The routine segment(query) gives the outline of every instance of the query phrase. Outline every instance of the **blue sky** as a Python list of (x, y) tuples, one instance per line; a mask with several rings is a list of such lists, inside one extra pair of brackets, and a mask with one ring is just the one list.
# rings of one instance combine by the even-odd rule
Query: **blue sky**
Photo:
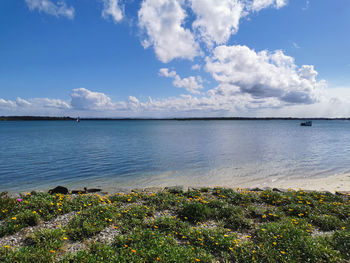
[(1, 0), (0, 5), (0, 115), (57, 115), (115, 117), (248, 116), (345, 117), (350, 116), (350, 2), (346, 0), (223, 0), (219, 2), (212, 0), (67, 0)]

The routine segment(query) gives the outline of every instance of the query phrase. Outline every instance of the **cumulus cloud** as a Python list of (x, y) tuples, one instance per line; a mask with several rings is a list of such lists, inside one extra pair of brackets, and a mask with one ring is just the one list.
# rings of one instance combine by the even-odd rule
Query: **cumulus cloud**
[(127, 102), (126, 107), (128, 108), (126, 109), (134, 110), (134, 111), (139, 109), (139, 108), (141, 104), (139, 100), (135, 97), (133, 96), (129, 96)]
[(23, 107), (27, 107), (31, 106), (31, 103), (30, 102), (19, 97), (16, 99), (16, 106)]
[(46, 108), (65, 109), (70, 109), (71, 107), (69, 103), (61, 100), (59, 99), (40, 98), (39, 98), (35, 98), (29, 100), (31, 106)]
[[(240, 20), (251, 13), (270, 7), (278, 9), (287, 4), (287, 0), (196, 0), (144, 0), (138, 14), (140, 28), (145, 31), (146, 37), (143, 42), (143, 46), (146, 48), (153, 46), (158, 59), (166, 63), (176, 58), (193, 59), (194, 57), (203, 54), (199, 44), (203, 43), (210, 49), (219, 44), (226, 44), (232, 35), (238, 32)], [(193, 14), (194, 18), (192, 24), (185, 20)]]
[(49, 0), (25, 0), (30, 10), (35, 10), (36, 8), (39, 12), (43, 12), (57, 17), (62, 16), (64, 16), (71, 19), (74, 18), (75, 9), (72, 6), (68, 7), (65, 2), (59, 1), (55, 4), (55, 3)]
[(192, 76), (185, 78), (181, 78), (175, 71), (171, 71), (170, 72), (168, 68), (161, 68), (159, 71), (159, 75), (162, 76), (170, 78), (174, 78), (173, 84), (175, 87), (182, 88), (186, 89), (189, 92), (193, 94), (200, 94), (199, 90), (203, 88), (202, 84), (201, 86), (202, 80), (200, 76)]
[(167, 68), (161, 68), (159, 71), (159, 75), (162, 76), (166, 77), (170, 77), (172, 78), (177, 76), (177, 75), (176, 71), (169, 71), (169, 69)]
[(142, 45), (146, 48), (152, 45), (159, 60), (166, 63), (176, 58), (181, 58), (192, 59), (199, 54), (199, 44), (195, 40), (193, 35), (190, 30), (184, 28), (184, 21), (187, 15), (181, 4), (184, 1), (178, 0), (144, 0), (138, 13), (139, 21), (139, 26), (146, 31), (147, 36)]
[(89, 90), (85, 88), (76, 88), (78, 89), (73, 89), (71, 95), (71, 103), (70, 101), (71, 106), (75, 109), (82, 110), (104, 110), (113, 109), (115, 106), (111, 101), (110, 97), (109, 97), (103, 93), (95, 92)]
[(262, 9), (269, 7), (273, 7), (277, 9), (278, 9), (286, 5), (287, 4), (287, 0), (253, 0), (250, 6), (251, 10), (256, 11), (256, 12), (261, 10)]
[(198, 31), (199, 36), (209, 45), (211, 45), (213, 41), (218, 44), (226, 43), (232, 34), (235, 34), (238, 30), (239, 26), (239, 22), (241, 18), (244, 14), (244, 4), (239, 0), (191, 0), (191, 7), (193, 11), (197, 17), (193, 24), (193, 28)]
[(200, 70), (201, 69), (201, 65), (197, 64), (193, 65), (191, 67), (192, 70)]
[(0, 98), (0, 111), (7, 112), (10, 114), (13, 112), (16, 114), (30, 114), (35, 113), (44, 114), (50, 110), (54, 110), (56, 113), (62, 111), (71, 109), (71, 106), (66, 102), (58, 99), (42, 98), (38, 98), (24, 99), (19, 97), (15, 100), (7, 100)]
[[(149, 98), (145, 101), (141, 101), (137, 98), (133, 96), (129, 96), (126, 101), (120, 101), (112, 102), (108, 96), (102, 93), (95, 92), (85, 89), (84, 90), (78, 89), (73, 90), (71, 94), (72, 98), (71, 101), (64, 101), (57, 99), (42, 98), (26, 99), (18, 98), (13, 101), (0, 98), (0, 115), (39, 115), (70, 116), (125, 117), (156, 116), (160, 117), (217, 116), (278, 116), (307, 117), (347, 117), (350, 113), (350, 95), (349, 88), (327, 88), (326, 95), (322, 97), (321, 101), (314, 104), (286, 104), (277, 97), (255, 98), (249, 93), (242, 93), (240, 87), (227, 83), (223, 83), (215, 88), (209, 90), (200, 96), (188, 95), (158, 99)], [(78, 96), (86, 98), (76, 106), (72, 97), (76, 98), (75, 94), (81, 94)]]
[(322, 86), (324, 86), (324, 82), (316, 82), (317, 73), (313, 66), (307, 65), (298, 68), (292, 57), (286, 55), (280, 50), (272, 52), (265, 51), (256, 52), (245, 46), (223, 46), (215, 47), (212, 57), (207, 58), (206, 69), (218, 83), (234, 85), (240, 88), (240, 92), (249, 94), (254, 98), (258, 99), (269, 98), (275, 98), (287, 103), (299, 103), (310, 104), (318, 101)]
[(4, 109), (5, 108), (13, 108), (17, 106), (16, 102), (9, 100), (7, 100), (0, 98), (0, 108)]
[(111, 18), (115, 23), (117, 23), (122, 20), (123, 16), (123, 12), (118, 2), (118, 0), (101, 0), (103, 1), (103, 5), (102, 16), (103, 18), (107, 19)]

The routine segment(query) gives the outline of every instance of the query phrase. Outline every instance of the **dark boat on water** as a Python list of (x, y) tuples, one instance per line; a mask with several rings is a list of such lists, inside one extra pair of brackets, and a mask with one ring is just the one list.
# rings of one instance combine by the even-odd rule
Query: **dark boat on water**
[(303, 122), (299, 125), (302, 126), (312, 126), (312, 121), (305, 121), (307, 122)]

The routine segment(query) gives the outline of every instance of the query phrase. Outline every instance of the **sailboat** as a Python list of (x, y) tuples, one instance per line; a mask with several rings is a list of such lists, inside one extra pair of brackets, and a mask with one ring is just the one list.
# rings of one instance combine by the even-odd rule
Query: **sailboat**
[(79, 116), (76, 120), (76, 122), (80, 122), (80, 118)]

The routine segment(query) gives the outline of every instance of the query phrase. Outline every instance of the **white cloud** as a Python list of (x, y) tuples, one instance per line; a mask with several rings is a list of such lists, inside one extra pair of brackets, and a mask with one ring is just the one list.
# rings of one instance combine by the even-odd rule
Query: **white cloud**
[(40, 98), (39, 98), (29, 99), (30, 106), (45, 108), (65, 109), (70, 109), (71, 107), (69, 103), (61, 100), (59, 99)]
[(1, 98), (0, 99), (0, 108), (4, 109), (5, 108), (13, 108), (17, 106), (16, 102), (9, 100), (5, 100)]
[[(69, 103), (58, 99), (41, 98), (27, 99), (17, 98), (15, 101), (0, 99), (0, 115), (41, 115), (66, 116), (127, 117), (154, 116), (158, 117), (221, 116), (268, 116), (315, 117), (348, 117), (350, 114), (350, 91), (349, 87), (339, 88), (327, 88), (323, 96), (320, 101), (314, 104), (286, 104), (276, 97), (258, 98), (254, 98), (250, 93), (242, 93), (240, 87), (227, 83), (223, 83), (201, 96), (185, 95), (160, 99), (154, 99), (150, 98), (146, 101), (141, 101), (137, 98), (133, 96), (129, 96), (127, 100), (114, 102), (105, 94), (91, 91), (86, 89), (76, 89), (71, 92), (72, 99)], [(84, 98), (78, 105), (74, 104), (73, 98), (77, 93)]]
[(43, 116), (52, 115), (64, 115), (67, 111), (71, 110), (69, 103), (58, 99), (43, 98), (39, 98), (23, 99), (19, 97), (14, 101), (10, 100), (5, 100), (0, 98), (0, 115), (39, 115)]
[(73, 89), (71, 95), (71, 103), (70, 103), (73, 108), (79, 110), (104, 110), (113, 109), (115, 106), (111, 101), (110, 97), (109, 97), (103, 93), (95, 92), (93, 92), (87, 89), (83, 88), (76, 88), (78, 89)]
[(186, 17), (186, 12), (181, 6), (181, 0), (144, 0), (138, 13), (139, 21), (139, 26), (146, 31), (147, 37), (143, 42), (144, 47), (146, 48), (152, 45), (159, 60), (166, 63), (176, 58), (181, 58), (192, 59), (199, 54), (199, 45), (195, 41), (194, 37), (189, 29), (185, 29), (183, 25)]
[(174, 86), (178, 87), (179, 88), (184, 88), (189, 92), (193, 94), (197, 94), (201, 93), (198, 91), (204, 87), (200, 84), (198, 83), (202, 82), (200, 78), (198, 77), (191, 76), (186, 78), (181, 79), (179, 76), (176, 76), (174, 82), (173, 81)]
[(122, 20), (123, 16), (123, 12), (120, 6), (119, 5), (118, 0), (102, 0), (103, 2), (103, 7), (104, 5), (102, 12), (102, 17), (106, 19), (111, 18), (112, 18), (115, 23), (117, 23)]
[(35, 10), (36, 8), (39, 12), (43, 12), (57, 17), (62, 16), (64, 16), (71, 19), (75, 17), (74, 16), (75, 11), (73, 7), (68, 7), (65, 2), (59, 1), (56, 4), (49, 0), (25, 0), (30, 10)]
[(177, 75), (178, 74), (174, 71), (169, 71), (169, 69), (167, 68), (162, 68), (159, 70), (159, 74), (160, 76), (169, 77), (176, 77)]
[(58, 99), (42, 98), (33, 98), (26, 100), (19, 97), (14, 101), (10, 100), (5, 100), (0, 98), (0, 108), (11, 108), (15, 109), (22, 108), (33, 108), (37, 109), (42, 108), (47, 108), (66, 109), (70, 109), (70, 105), (68, 103)]
[(31, 103), (30, 102), (19, 97), (16, 99), (16, 105), (20, 107), (27, 107), (31, 106)]
[(136, 110), (140, 107), (140, 103), (138, 99), (137, 98), (133, 96), (129, 96), (128, 99), (127, 105), (130, 110)]
[(198, 31), (199, 36), (210, 46), (214, 42), (218, 44), (226, 43), (229, 39), (231, 35), (237, 33), (239, 27), (239, 23), (241, 18), (244, 14), (244, 4), (239, 0), (191, 0), (191, 6), (194, 13), (196, 14), (197, 18), (193, 23), (193, 28)]
[(190, 69), (195, 70), (200, 70), (201, 69), (201, 65), (197, 64), (194, 65), (190, 67), (192, 68)]
[(313, 103), (319, 100), (321, 89), (324, 85), (324, 82), (316, 82), (317, 73), (312, 66), (305, 65), (299, 68), (295, 64), (293, 58), (285, 55), (282, 51), (278, 50), (273, 52), (264, 51), (256, 52), (245, 46), (220, 46), (215, 49), (212, 57), (207, 58), (206, 69), (213, 77), (217, 81), (222, 84), (228, 84), (240, 87), (240, 92), (249, 94), (254, 98), (258, 99), (271, 98), (276, 98), (286, 103), (301, 103), (308, 104)]
[(197, 77), (191, 76), (186, 78), (182, 78), (174, 71), (170, 71), (170, 73), (168, 68), (161, 68), (159, 71), (159, 75), (171, 78), (174, 78), (173, 84), (175, 87), (182, 88), (186, 89), (189, 92), (193, 94), (200, 94), (199, 90), (203, 88), (203, 86), (199, 83), (202, 83), (202, 79), (198, 76)]
[(324, 117), (335, 118), (344, 117), (348, 118), (350, 115), (350, 87), (344, 87), (342, 88), (328, 88), (324, 90), (324, 95), (319, 102), (313, 104), (303, 105), (292, 105), (281, 108), (277, 110), (269, 109), (270, 108), (261, 109), (258, 116), (281, 116), (304, 117)]
[(286, 5), (288, 1), (286, 0), (253, 0), (250, 7), (251, 9), (252, 10), (257, 12), (260, 11), (260, 10), (271, 6), (277, 9), (278, 9)]
[[(140, 28), (145, 31), (146, 37), (143, 41), (143, 45), (146, 49), (152, 45), (159, 60), (165, 63), (169, 62), (175, 58), (192, 59), (196, 56), (201, 55), (200, 43), (205, 43), (209, 49), (213, 48), (216, 44), (223, 44), (227, 43), (232, 34), (236, 34), (239, 28), (240, 19), (253, 12), (257, 12), (265, 8), (271, 7), (279, 9), (287, 4), (287, 0), (196, 0), (144, 0), (138, 13)], [(195, 18), (191, 25), (186, 18), (193, 13)]]

